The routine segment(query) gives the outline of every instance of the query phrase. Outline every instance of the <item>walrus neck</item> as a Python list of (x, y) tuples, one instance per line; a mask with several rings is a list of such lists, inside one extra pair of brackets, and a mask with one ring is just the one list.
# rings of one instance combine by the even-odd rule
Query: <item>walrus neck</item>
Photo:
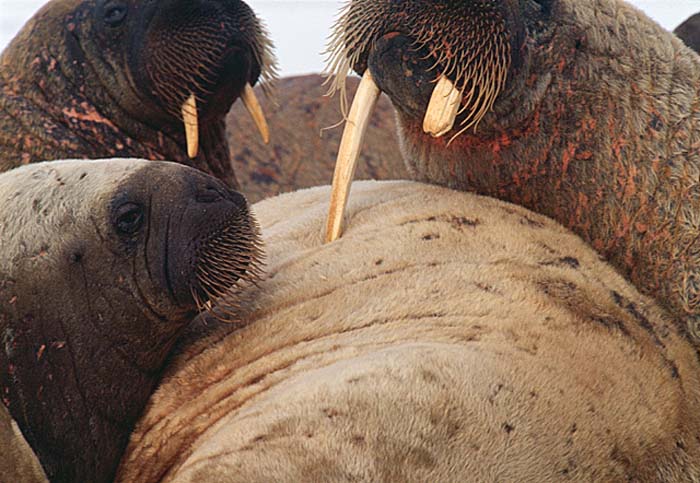
[[(75, 331), (76, 326), (86, 322), (47, 318), (40, 320), (29, 315), (22, 319), (23, 324), (15, 324), (5, 330), (1, 338), (11, 350), (0, 352), (0, 367), (6, 368), (0, 375), (0, 386), (4, 402), (40, 461), (50, 480), (60, 482), (78, 481), (107, 482), (113, 479), (119, 459), (128, 441), (129, 435), (159, 379), (160, 370), (145, 371), (126, 354), (127, 346), (110, 343), (103, 344), (109, 349), (95, 353), (86, 352), (83, 347), (96, 347), (85, 338), (104, 336), (96, 328), (93, 334), (85, 333), (85, 326)], [(149, 365), (160, 367), (175, 341), (176, 334), (162, 345), (150, 348)], [(38, 345), (28, 342), (36, 339), (37, 326), (42, 332), (44, 343)], [(127, 380), (129, 384), (106, 384), (101, 381)], [(36, 404), (37, 400), (52, 401), (52, 405)], [(67, 371), (57, 371), (57, 367), (74, 368)], [(41, 429), (35, 433), (32, 428)]]
[[(595, 3), (578, 5), (576, 12), (561, 12), (572, 18), (558, 27), (548, 44), (550, 52), (533, 52), (530, 77), (545, 86), (541, 100), (518, 125), (505, 127), (494, 124), (488, 136), (471, 132), (447, 144), (448, 139), (433, 139), (422, 132), (420, 121), (398, 113), (402, 151), (410, 172), (420, 180), (497, 197), (550, 216), (583, 237), (646, 294), (654, 296), (687, 322), (690, 332), (700, 340), (700, 319), (694, 313), (700, 305), (700, 270), (685, 253), (700, 251), (700, 225), (694, 221), (700, 209), (697, 181), (700, 170), (700, 58), (683, 47), (682, 43), (628, 6), (613, 2), (595, 2), (600, 11), (590, 11)], [(624, 8), (628, 24), (617, 25)], [(642, 25), (645, 35), (632, 35)], [(668, 281), (671, 273), (679, 274), (679, 279)], [(600, 25), (601, 19), (609, 18), (610, 25)], [(595, 23), (576, 16), (598, 19)]]
[[(225, 181), (231, 188), (237, 188), (238, 184), (232, 169), (225, 132), (224, 119), (207, 119), (200, 127), (200, 153), (194, 158), (188, 158), (184, 130), (180, 121), (150, 123), (139, 119), (121, 106), (117, 99), (112, 98), (94, 70), (87, 61), (73, 63), (52, 52), (55, 46), (46, 46), (38, 55), (25, 59), (11, 48), (0, 58), (0, 111), (7, 113), (0, 120), (0, 171), (11, 169), (21, 164), (62, 158), (87, 159), (126, 157), (175, 161), (198, 169)], [(79, 43), (67, 36), (72, 51), (79, 49)], [(16, 65), (24, 66), (22, 72), (17, 72)]]

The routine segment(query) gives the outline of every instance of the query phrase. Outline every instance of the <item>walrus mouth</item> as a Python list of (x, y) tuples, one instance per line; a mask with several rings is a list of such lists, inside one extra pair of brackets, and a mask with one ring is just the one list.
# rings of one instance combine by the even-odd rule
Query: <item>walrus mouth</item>
[(221, 2), (204, 2), (175, 0), (154, 8), (158, 9), (146, 29), (145, 44), (135, 48), (136, 67), (135, 75), (144, 76), (150, 88), (147, 94), (171, 116), (179, 120), (184, 128), (188, 157), (195, 158), (199, 151), (201, 124), (223, 118), (233, 103), (240, 97), (259, 130), (264, 142), (269, 142), (269, 127), (252, 87), (260, 79), (264, 90), (268, 95), (276, 75), (276, 64), (272, 51), (272, 44), (264, 26), (251, 9), (243, 1)]
[[(341, 109), (346, 118), (346, 126), (339, 150), (334, 178), (330, 212), (327, 223), (326, 241), (330, 242), (339, 237), (342, 230), (342, 218), (364, 134), (376, 100), (381, 91), (370, 70), (369, 60), (380, 42), (401, 36), (412, 42), (411, 49), (421, 61), (429, 60), (426, 72), (432, 74), (434, 87), (423, 117), (423, 131), (433, 137), (439, 138), (455, 131), (448, 144), (471, 128), (475, 130), (505, 87), (511, 64), (511, 36), (501, 2), (494, 0), (475, 0), (458, 2), (447, 0), (436, 2), (426, 9), (425, 2), (411, 0), (398, 4), (389, 0), (352, 0), (341, 13), (329, 42), (329, 58), (326, 73), (333, 77), (329, 94), (341, 91)], [(346, 79), (352, 69), (362, 75), (362, 80), (348, 114), (345, 90)]]
[(225, 322), (236, 321), (242, 292), (248, 286), (256, 284), (260, 278), (264, 259), (259, 228), (256, 222), (247, 209), (242, 209), (234, 216), (229, 218), (218, 230), (214, 230), (198, 243), (195, 257), (197, 261), (195, 270), (196, 282), (191, 288), (193, 298), (200, 313), (206, 312)]

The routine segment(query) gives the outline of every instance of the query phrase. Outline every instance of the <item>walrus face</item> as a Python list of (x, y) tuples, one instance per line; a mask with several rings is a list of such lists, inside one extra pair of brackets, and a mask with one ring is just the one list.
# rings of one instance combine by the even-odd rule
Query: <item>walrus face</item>
[(470, 129), (490, 130), (496, 122), (496, 116), (490, 115), (502, 98), (512, 96), (522, 84), (521, 74), (526, 70), (523, 44), (527, 31), (539, 28), (547, 16), (550, 2), (527, 0), (432, 0), (413, 0), (398, 2), (383, 0), (352, 0), (338, 22), (329, 49), (332, 55), (328, 70), (336, 75), (334, 87), (342, 89), (345, 77), (350, 69), (363, 76), (368, 70), (379, 89), (389, 95), (395, 107), (406, 120), (424, 125), (427, 134), (440, 137), (449, 133), (448, 139), (454, 139)]
[[(414, 157), (427, 157), (427, 152), (419, 148), (410, 152), (405, 139), (410, 136), (417, 144), (426, 143), (438, 150), (447, 146), (460, 137), (473, 141), (479, 128), (479, 139), (494, 137), (507, 123), (516, 121), (512, 106), (528, 105), (530, 93), (526, 88), (529, 60), (525, 46), (529, 33), (545, 31), (546, 20), (550, 13), (551, 1), (521, 0), (412, 0), (397, 2), (386, 0), (351, 0), (338, 21), (328, 49), (330, 54), (328, 72), (335, 75), (331, 90), (342, 90), (341, 105), (348, 122), (339, 151), (331, 207), (332, 214), (328, 222), (327, 241), (339, 236), (342, 210), (345, 204), (352, 175), (369, 117), (380, 91), (388, 95), (397, 111), (404, 156), (411, 174), (425, 181), (436, 181), (455, 186), (445, 174), (445, 165), (420, 169), (414, 166), (428, 161)], [(351, 110), (347, 112), (344, 81), (352, 69), (363, 77)]]
[[(108, 47), (102, 57), (104, 75), (125, 72), (124, 84), (131, 84), (135, 94), (133, 99), (125, 100), (125, 106), (134, 113), (143, 111), (145, 101), (149, 120), (157, 124), (169, 122), (178, 127), (183, 125), (183, 106), (193, 96), (196, 102), (192, 115), (204, 124), (222, 118), (234, 101), (242, 95), (246, 87), (254, 85), (261, 76), (270, 81), (274, 73), (271, 57), (271, 44), (253, 11), (241, 0), (212, 1), (170, 0), (151, 1), (135, 0), (101, 0), (85, 6), (88, 11), (76, 15), (76, 28), (80, 36), (81, 25), (89, 26), (96, 38), (96, 43)], [(81, 15), (92, 15), (92, 21), (80, 21)], [(119, 88), (113, 95), (119, 97), (123, 94)], [(112, 87), (112, 83), (105, 79), (105, 86)], [(115, 49), (122, 41), (127, 45)]]
[[(199, 137), (199, 123), (205, 130), (207, 125), (221, 120), (238, 97), (254, 95), (251, 87), (261, 78), (269, 81), (275, 76), (271, 52), (271, 43), (253, 11), (242, 0), (164, 0), (154, 1), (132, 0), (100, 0), (86, 4), (76, 12), (76, 33), (81, 36), (81, 26), (88, 26), (87, 35), (94, 36), (96, 45), (105, 46), (98, 71), (107, 77), (122, 72), (126, 77), (115, 84), (106, 78), (102, 81), (107, 88), (117, 87), (110, 94), (123, 102), (124, 107), (135, 115), (140, 114), (154, 124), (171, 124), (175, 130), (184, 126), (189, 157), (197, 156)], [(264, 138), (268, 136), (260, 110), (251, 110), (261, 129)], [(127, 84), (133, 89), (133, 96), (123, 96), (123, 88)], [(80, 20), (85, 15), (93, 16), (91, 20)], [(246, 106), (252, 105), (246, 97)]]
[[(4, 53), (3, 66), (8, 84), (7, 92), (30, 97), (51, 113), (50, 120), (65, 119), (71, 132), (83, 140), (69, 152), (56, 152), (72, 146), (67, 142), (59, 143), (48, 154), (40, 153), (37, 160), (77, 157), (100, 158), (119, 156), (171, 160), (194, 166), (236, 185), (225, 140), (224, 117), (234, 102), (241, 97), (267, 142), (269, 135), (266, 122), (252, 88), (258, 81), (271, 81), (276, 75), (271, 43), (263, 26), (251, 9), (242, 0), (52, 0), (32, 19)], [(32, 96), (38, 84), (41, 88), (37, 96)], [(27, 153), (26, 141), (20, 151)], [(58, 137), (75, 137), (66, 133)]]
[(154, 387), (161, 367), (176, 339), (205, 302), (231, 301), (240, 285), (255, 278), (259, 254), (257, 228), (242, 196), (211, 176), (177, 164), (129, 160), (41, 163), (13, 170), (0, 176), (0, 236), (3, 246), (0, 263), (0, 393), (52, 481), (110, 481), (131, 428)]

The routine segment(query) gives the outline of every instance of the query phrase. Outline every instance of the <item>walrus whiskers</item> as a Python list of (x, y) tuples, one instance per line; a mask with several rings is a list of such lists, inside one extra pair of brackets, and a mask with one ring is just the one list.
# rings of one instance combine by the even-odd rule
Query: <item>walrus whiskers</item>
[[(425, 25), (438, 24), (451, 24), (446, 21), (432, 22), (433, 15), (439, 19), (444, 14), (430, 10), (426, 15), (425, 11), (416, 11), (411, 24), (401, 26), (408, 30), (407, 35), (413, 39), (416, 50), (427, 49), (426, 58), (434, 57), (435, 61), (430, 70), (442, 67), (436, 79), (449, 78), (455, 88), (450, 97), (462, 92), (470, 85), (477, 98), (462, 99), (461, 109), (457, 114), (468, 113), (461, 122), (462, 128), (450, 142), (471, 127), (476, 128), (479, 122), (490, 110), (504, 87), (510, 65), (510, 40), (503, 19), (495, 19), (487, 7), (481, 22), (476, 21), (469, 25), (460, 27), (457, 33), (443, 33), (443, 37), (449, 40), (446, 44), (434, 44), (435, 32)], [(386, 11), (391, 6), (385, 1), (354, 0), (347, 3), (333, 27), (326, 51), (328, 56), (326, 73), (329, 77), (329, 96), (340, 90), (341, 111), (347, 116), (346, 79), (352, 69), (356, 68), (362, 57), (368, 54), (377, 38), (393, 30), (386, 17)], [(437, 113), (428, 111), (425, 116), (429, 127)], [(463, 29), (469, 31), (464, 40), (458, 38)], [(483, 35), (483, 28), (491, 29), (489, 36)], [(435, 105), (434, 109), (443, 110)]]
[[(442, 33), (447, 42), (435, 43), (435, 32), (430, 27), (434, 16), (440, 19), (444, 12), (422, 9), (407, 17), (412, 19), (411, 24), (402, 26), (412, 40), (415, 51), (427, 50), (424, 59), (435, 58), (434, 62), (428, 71), (437, 70), (436, 84), (429, 104), (424, 116), (423, 129), (433, 137), (440, 138), (453, 130), (457, 117), (464, 114), (459, 131), (448, 140), (448, 145), (470, 128), (475, 128), (491, 109), (505, 85), (510, 64), (510, 39), (503, 19), (495, 15), (491, 4), (487, 3), (481, 16), (468, 25), (456, 25), (457, 32)], [(326, 72), (330, 85), (329, 96), (339, 90), (341, 110), (347, 123), (340, 146), (334, 179), (325, 239), (327, 243), (338, 238), (342, 230), (342, 218), (365, 128), (375, 103), (369, 97), (377, 98), (381, 93), (371, 77), (369, 68), (363, 64), (377, 39), (398, 29), (386, 18), (390, 5), (385, 1), (354, 0), (347, 3), (335, 24), (328, 43)], [(346, 92), (346, 79), (352, 69), (357, 69), (361, 63), (365, 69), (363, 79), (349, 113)], [(376, 93), (369, 96), (363, 87), (369, 89), (370, 81)], [(450, 25), (449, 20), (443, 17), (437, 25)], [(492, 35), (483, 35), (485, 29)], [(467, 34), (459, 37), (466, 30)]]
[[(191, 289), (199, 311), (210, 315), (218, 320), (230, 323), (237, 321), (241, 294), (246, 286), (256, 285), (262, 273), (263, 254), (259, 239), (259, 228), (256, 222), (247, 215), (242, 213), (233, 220), (228, 221), (227, 225), (210, 237), (198, 251), (198, 263), (196, 269), (196, 282)], [(240, 226), (245, 226), (246, 230), (241, 230)], [(245, 280), (240, 276), (246, 274)]]

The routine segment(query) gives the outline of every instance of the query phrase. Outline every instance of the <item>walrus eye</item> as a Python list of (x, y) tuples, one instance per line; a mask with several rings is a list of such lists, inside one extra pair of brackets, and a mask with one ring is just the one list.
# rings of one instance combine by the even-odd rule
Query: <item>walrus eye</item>
[(142, 227), (144, 218), (143, 209), (140, 205), (133, 203), (126, 203), (117, 209), (117, 214), (115, 226), (116, 226), (118, 232), (125, 235), (133, 235)]
[(125, 18), (127, 13), (127, 5), (121, 2), (111, 2), (105, 5), (104, 10), (104, 21), (111, 27), (115, 27), (121, 24)]

